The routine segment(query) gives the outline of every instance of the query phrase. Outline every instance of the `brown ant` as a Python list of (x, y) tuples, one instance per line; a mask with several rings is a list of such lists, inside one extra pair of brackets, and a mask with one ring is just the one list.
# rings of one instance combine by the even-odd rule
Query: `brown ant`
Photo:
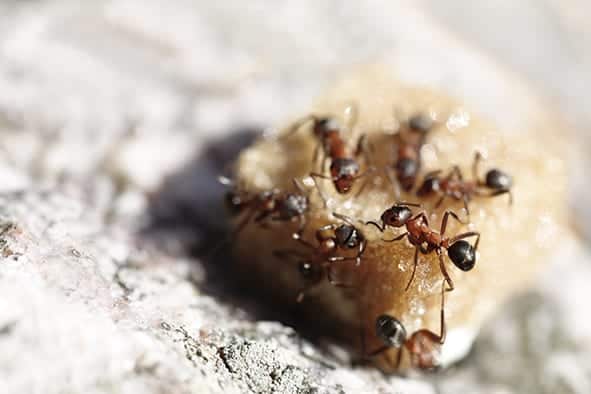
[[(360, 265), (362, 256), (365, 251), (367, 245), (367, 241), (363, 233), (354, 226), (350, 218), (335, 212), (332, 215), (344, 222), (341, 224), (332, 223), (323, 226), (316, 230), (315, 235), (318, 245), (316, 246), (305, 240), (297, 233), (292, 236), (297, 240), (310, 249), (315, 250), (318, 254), (326, 256), (326, 260), (331, 263), (339, 261), (345, 261), (354, 260), (356, 267)], [(357, 254), (353, 257), (333, 256), (340, 249), (357, 249)]]
[(395, 367), (396, 371), (400, 366), (402, 355), (402, 347), (406, 348), (410, 356), (411, 367), (427, 370), (436, 368), (440, 365), (441, 346), (445, 343), (446, 335), (446, 330), (444, 310), (444, 297), (445, 281), (443, 281), (442, 286), (440, 317), (440, 333), (437, 334), (427, 329), (421, 329), (414, 332), (409, 338), (402, 323), (396, 318), (388, 314), (384, 314), (377, 317), (375, 325), (376, 335), (383, 341), (384, 345), (368, 355), (371, 357), (381, 354), (391, 348), (399, 349)]
[[(386, 242), (392, 242), (402, 240), (405, 236), (411, 244), (415, 246), (414, 263), (411, 277), (405, 289), (408, 290), (414, 278), (418, 264), (419, 252), (426, 255), (436, 251), (439, 258), (441, 271), (448, 285), (448, 291), (454, 290), (454, 284), (445, 267), (443, 253), (443, 249), (447, 250), (448, 257), (456, 267), (463, 271), (470, 271), (476, 263), (476, 253), (481, 233), (471, 231), (460, 234), (450, 238), (444, 237), (449, 216), (464, 224), (454, 212), (448, 210), (444, 212), (440, 231), (438, 232), (430, 228), (427, 216), (424, 210), (414, 216), (410, 207), (420, 207), (420, 204), (399, 202), (384, 211), (381, 216), (381, 225), (374, 221), (370, 221), (366, 223), (374, 226), (383, 233), (388, 225), (397, 228), (406, 227), (406, 232)], [(463, 239), (476, 236), (476, 242), (473, 246)]]
[(425, 142), (427, 134), (433, 127), (433, 120), (430, 116), (420, 113), (411, 117), (405, 124), (401, 125), (400, 131), (396, 134), (397, 146), (397, 150), (396, 161), (392, 168), (396, 174), (396, 178), (403, 189), (408, 192), (413, 188), (421, 166), (421, 158), (420, 151)]
[[(234, 231), (234, 235), (238, 234), (249, 222), (253, 221), (262, 225), (266, 220), (290, 222), (299, 221), (299, 230), (294, 234), (301, 234), (306, 226), (305, 214), (309, 208), (309, 200), (302, 187), (295, 178), (292, 182), (298, 191), (297, 193), (288, 193), (275, 189), (267, 190), (254, 194), (236, 189), (231, 191), (226, 194), (226, 204), (231, 213), (238, 214), (248, 211), (246, 215), (239, 223)], [(234, 183), (226, 178), (220, 177), (220, 182), (226, 184), (232, 184)]]
[[(332, 223), (321, 227), (315, 231), (315, 235), (317, 242), (317, 246), (303, 239), (299, 233), (295, 233), (292, 237), (311, 250), (312, 254), (312, 258), (305, 253), (294, 250), (287, 250), (275, 251), (274, 255), (279, 258), (284, 258), (295, 257), (299, 259), (298, 266), (301, 276), (307, 283), (297, 296), (297, 302), (301, 302), (309, 288), (313, 287), (321, 282), (326, 274), (328, 282), (334, 286), (351, 288), (353, 286), (334, 280), (332, 273), (332, 265), (337, 262), (350, 261), (355, 261), (356, 266), (360, 265), (362, 256), (367, 246), (367, 242), (365, 237), (352, 223), (351, 219), (343, 215), (336, 213), (332, 214), (344, 222), (341, 224)], [(341, 249), (357, 249), (357, 254), (351, 257), (341, 256), (336, 256), (335, 253)]]
[(482, 157), (479, 151), (475, 155), (472, 167), (472, 173), (473, 179), (469, 181), (464, 180), (460, 169), (457, 165), (453, 167), (447, 176), (441, 177), (441, 170), (433, 171), (426, 174), (423, 183), (417, 191), (417, 196), (422, 197), (437, 195), (441, 196), (435, 205), (435, 208), (439, 207), (447, 197), (462, 201), (469, 217), (469, 211), (468, 204), (474, 196), (493, 197), (504, 194), (509, 194), (509, 204), (512, 204), (513, 197), (511, 192), (512, 180), (511, 176), (500, 170), (496, 169), (490, 169), (486, 174), (484, 180), (479, 177), (478, 167)]
[[(343, 137), (343, 128), (333, 117), (319, 116), (311, 114), (295, 122), (285, 136), (288, 137), (301, 128), (305, 124), (312, 121), (312, 130), (314, 135), (318, 140), (319, 144), (314, 153), (313, 162), (317, 161), (319, 149), (322, 148), (324, 155), (321, 168), (323, 172), (325, 166), (324, 164), (327, 159), (330, 160), (329, 175), (315, 172), (310, 172), (310, 174), (326, 207), (327, 201), (317, 182), (317, 179), (325, 179), (333, 181), (336, 191), (340, 194), (345, 194), (349, 192), (354, 185), (355, 181), (366, 176), (370, 173), (375, 171), (372, 165), (364, 172), (360, 172), (360, 165), (356, 159), (362, 152), (366, 151), (366, 135), (360, 136), (357, 142), (357, 146), (354, 152), (350, 152)], [(352, 110), (353, 114), (351, 124), (355, 123), (357, 116), (357, 110)], [(367, 182), (365, 182), (358, 191), (357, 195), (359, 195), (365, 187)]]
[(234, 183), (231, 179), (224, 177), (219, 177), (219, 182), (225, 185), (234, 186), (233, 190), (226, 193), (225, 200), (227, 208), (231, 214), (236, 216), (247, 212), (244, 217), (227, 237), (216, 245), (208, 254), (208, 256), (213, 256), (226, 244), (231, 241), (252, 221), (259, 224), (260, 226), (265, 227), (268, 221), (299, 222), (298, 230), (294, 233), (294, 237), (300, 234), (304, 231), (306, 223), (305, 213), (309, 210), (309, 200), (308, 196), (304, 194), (303, 188), (296, 179), (291, 180), (298, 191), (297, 193), (288, 193), (275, 189), (268, 190), (257, 193), (252, 193), (236, 188)]

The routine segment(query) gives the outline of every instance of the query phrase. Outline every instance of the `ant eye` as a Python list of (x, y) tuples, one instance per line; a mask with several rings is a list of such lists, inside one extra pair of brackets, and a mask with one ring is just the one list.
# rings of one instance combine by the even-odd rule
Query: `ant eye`
[(387, 345), (395, 348), (399, 348), (405, 343), (406, 339), (406, 331), (402, 323), (395, 318), (389, 315), (382, 315), (377, 318), (376, 323), (376, 332), (377, 336), (383, 340)]
[(487, 186), (492, 189), (499, 190), (507, 190), (511, 188), (512, 184), (512, 177), (509, 175), (497, 169), (493, 169), (487, 172), (485, 181)]
[(448, 249), (448, 255), (450, 259), (454, 264), (458, 268), (463, 271), (470, 271), (474, 266), (476, 262), (476, 254), (473, 246), (468, 242), (464, 240), (460, 240), (451, 245)]

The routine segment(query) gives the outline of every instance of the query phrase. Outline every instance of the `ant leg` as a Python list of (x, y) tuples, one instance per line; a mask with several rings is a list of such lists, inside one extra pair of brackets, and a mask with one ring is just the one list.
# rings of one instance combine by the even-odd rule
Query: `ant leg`
[(394, 190), (394, 194), (396, 202), (397, 201), (399, 201), (401, 197), (401, 192), (400, 185), (394, 173), (394, 169), (392, 167), (388, 166), (387, 166), (385, 170), (387, 176)]
[(464, 195), (462, 199), (463, 201), (464, 208), (466, 211), (468, 222), (471, 222), (469, 206), (469, 197), (466, 195)]
[(294, 122), (291, 127), (289, 127), (286, 133), (279, 137), (280, 140), (286, 139), (288, 138), (296, 132), (306, 123), (310, 121), (311, 121), (315, 123), (319, 120), (318, 119), (315, 115), (308, 115)]
[(478, 232), (467, 232), (458, 235), (452, 238), (448, 241), (450, 245), (461, 239), (463, 239), (471, 237), (476, 237), (476, 241), (474, 245), (474, 250), (477, 250), (480, 238), (480, 233)]
[(355, 258), (356, 262), (356, 266), (360, 266), (361, 262), (361, 258), (365, 251), (367, 246), (367, 241), (364, 239), (359, 245), (359, 249), (357, 254)]
[(447, 194), (443, 194), (434, 206), (435, 209), (439, 208), (447, 196), (445, 195)]
[(423, 176), (423, 179), (427, 179), (432, 178), (442, 173), (442, 170), (440, 169), (438, 170), (434, 170), (427, 173)]
[[(395, 238), (389, 240), (383, 239), (381, 240), (384, 242), (393, 242), (401, 240), (408, 234), (408, 232), (404, 232), (404, 233), (400, 235), (395, 237)], [(368, 223), (371, 224), (375, 224), (372, 222)]]
[(376, 227), (380, 232), (384, 232), (386, 226), (383, 224), (380, 226), (377, 222), (373, 221), (372, 221), (365, 222), (365, 225), (372, 225)]
[(357, 287), (349, 283), (344, 282), (340, 282), (334, 279), (331, 267), (329, 266), (327, 270), (327, 277), (329, 284), (330, 284), (336, 287), (343, 288), (347, 288), (351, 289), (353, 288), (357, 288)]
[(440, 329), (439, 340), (440, 344), (444, 344), (445, 342), (446, 336), (445, 313), (444, 315), (445, 305), (445, 279), (442, 283), (441, 299), (440, 320)]
[(463, 224), (467, 224), (460, 219), (457, 214), (450, 210), (446, 210), (444, 214), (442, 221), (440, 232), (440, 233), (442, 237), (445, 233), (448, 221), (448, 217), (451, 216), (460, 223)]
[(483, 192), (481, 191), (477, 192), (478, 197), (479, 196), (488, 197), (493, 197), (504, 194), (508, 194), (509, 196), (509, 205), (511, 206), (513, 203), (513, 197), (512, 193), (510, 189), (503, 189), (501, 190), (497, 190), (490, 193)]
[[(377, 171), (376, 167), (371, 166), (364, 172), (356, 176), (354, 179), (359, 179)], [(355, 197), (358, 197), (363, 191), (366, 187), (369, 181), (369, 178), (366, 178), (364, 182), (362, 184), (358, 191), (355, 195)]]
[(324, 203), (324, 208), (328, 207), (328, 202), (317, 181), (317, 178), (322, 179), (330, 180), (334, 179), (332, 177), (317, 173), (310, 173), (310, 177), (313, 179), (315, 186), (319, 193), (319, 194), (322, 199)]
[(301, 237), (301, 234), (297, 233), (293, 233), (295, 234), (292, 234), (293, 239), (296, 240), (303, 245), (309, 248), (310, 249), (315, 250), (316, 248), (314, 245)]
[(455, 288), (453, 281), (450, 276), (445, 267), (445, 264), (443, 254), (441, 250), (441, 248), (437, 249), (437, 251), (440, 262), (440, 268), (441, 272), (444, 277), (444, 282), (447, 282), (448, 286), (449, 287), (444, 290), (447, 291), (453, 291)]
[(409, 220), (415, 220), (419, 218), (421, 218), (424, 224), (428, 226), (429, 226), (429, 223), (428, 218), (425, 212), (426, 211), (422, 211), (420, 212), (412, 218)]
[(451, 170), (448, 176), (447, 175), (447, 180), (449, 180), (453, 178), (455, 175), (459, 181), (463, 181), (463, 177), (460, 169), (459, 166), (455, 165), (454, 165)]
[(413, 269), (410, 280), (409, 281), (405, 289), (405, 291), (408, 291), (409, 288), (414, 279), (418, 263), (419, 251), (419, 247), (416, 247), (415, 249), (414, 262)]
[(314, 168), (317, 164), (320, 156), (320, 152), (322, 147), (320, 142), (318, 143), (317, 143), (313, 153), (312, 162)]
[(206, 254), (208, 258), (215, 256), (222, 247), (230, 242), (245, 228), (247, 224), (251, 222), (252, 219), (256, 212), (256, 211), (251, 209), (243, 219), (239, 223), (234, 230), (233, 230), (221, 241), (216, 245), (215, 245), (213, 249)]
[(422, 208), (424, 206), (420, 203), (414, 203), (403, 201), (399, 201), (394, 205), (399, 206), (414, 207), (418, 207)]
[(331, 214), (335, 217), (352, 226), (354, 226), (353, 221), (351, 218), (345, 215), (341, 214), (337, 212), (334, 212)]
[(472, 172), (473, 180), (478, 184), (482, 184), (479, 177), (478, 172), (479, 174), (479, 165), (483, 157), (480, 151), (476, 151), (473, 162), (472, 167)]

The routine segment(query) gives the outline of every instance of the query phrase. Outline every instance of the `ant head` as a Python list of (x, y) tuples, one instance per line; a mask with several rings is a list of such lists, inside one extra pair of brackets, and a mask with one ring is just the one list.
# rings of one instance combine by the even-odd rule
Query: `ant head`
[(343, 194), (348, 192), (352, 187), (356, 177), (359, 173), (360, 169), (359, 164), (355, 160), (346, 158), (337, 158), (332, 161), (330, 168), (331, 175), (334, 181), (337, 192)]
[(314, 134), (321, 137), (328, 133), (332, 131), (337, 132), (341, 129), (341, 127), (337, 120), (331, 117), (321, 117), (317, 118), (314, 124), (313, 129)]
[(509, 190), (512, 185), (512, 177), (506, 173), (497, 169), (491, 169), (486, 173), (485, 182), (487, 187), (494, 190)]
[(362, 240), (362, 236), (360, 232), (353, 226), (349, 224), (342, 224), (337, 227), (334, 232), (337, 245), (349, 248), (354, 248), (358, 246)]
[(279, 210), (279, 216), (284, 219), (289, 219), (303, 215), (307, 211), (309, 204), (308, 197), (298, 194), (287, 194), (284, 199), (280, 205)]
[(404, 205), (395, 205), (388, 209), (382, 214), (381, 219), (384, 225), (396, 227), (401, 227), (405, 225), (407, 221), (411, 218), (412, 212), (410, 208)]
[(405, 344), (407, 336), (406, 330), (400, 321), (389, 315), (384, 314), (377, 317), (375, 327), (377, 336), (388, 346), (396, 348), (400, 348)]
[(440, 190), (440, 180), (438, 175), (431, 175), (424, 179), (422, 185), (418, 188), (417, 192), (417, 196), (421, 197), (425, 197), (431, 195), (436, 192)]
[(447, 251), (450, 259), (456, 267), (463, 271), (467, 271), (471, 270), (474, 266), (476, 262), (476, 255), (474, 247), (468, 242), (464, 240), (459, 240), (450, 246)]
[(423, 113), (419, 113), (411, 117), (408, 121), (408, 125), (411, 130), (423, 133), (430, 131), (433, 126), (433, 119), (428, 115)]

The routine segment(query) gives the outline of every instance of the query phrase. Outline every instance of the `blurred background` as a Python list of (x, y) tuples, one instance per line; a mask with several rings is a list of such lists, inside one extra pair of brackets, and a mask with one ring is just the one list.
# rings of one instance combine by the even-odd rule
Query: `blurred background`
[(219, 211), (213, 209), (224, 189), (214, 181), (238, 150), (267, 128), (303, 111), (342, 72), (363, 64), (386, 63), (405, 81), (441, 89), (503, 126), (516, 130), (530, 121), (529, 101), (541, 102), (564, 121), (564, 129), (556, 130), (556, 138), (572, 138), (577, 149), (569, 164), (573, 225), (583, 240), (591, 236), (588, 180), (591, 71), (591, 4), (582, 0), (494, 0), (481, 3), (467, 0), (369, 1), (347, 4), (334, 0), (218, 2), (191, 0), (4, 0), (0, 2), (0, 238), (5, 263), (0, 260), (0, 376), (7, 393), (264, 392), (505, 393), (591, 393), (591, 320), (586, 312), (591, 268), (587, 246), (556, 245), (560, 254), (532, 290), (498, 313), (478, 340), (474, 350), (464, 362), (441, 375), (409, 379), (386, 377), (368, 369), (350, 369), (330, 343), (329, 351), (276, 321), (273, 311), (259, 312), (259, 301), (237, 297), (225, 273), (202, 265), (198, 253), (211, 243), (211, 233), (223, 226)]

